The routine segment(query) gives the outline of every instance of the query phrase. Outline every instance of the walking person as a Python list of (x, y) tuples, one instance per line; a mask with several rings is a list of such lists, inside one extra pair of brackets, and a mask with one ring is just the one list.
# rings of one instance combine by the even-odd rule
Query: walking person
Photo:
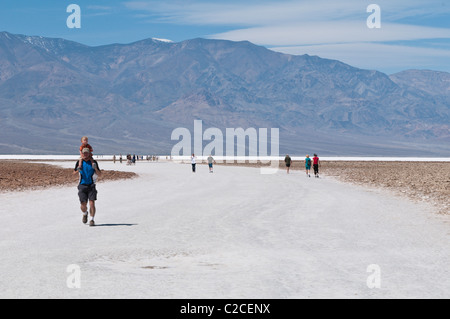
[(288, 154), (284, 157), (286, 158), (284, 159), (287, 170), (287, 174), (289, 174), (290, 170), (291, 162), (292, 162), (291, 158)]
[(99, 167), (97, 161), (92, 159), (92, 155), (89, 148), (83, 148), (82, 153), (81, 166), (79, 161), (77, 161), (74, 170), (74, 174), (79, 174), (78, 194), (80, 202), (80, 207), (83, 214), (82, 221), (85, 225), (88, 221), (88, 201), (89, 203), (89, 209), (90, 217), (89, 226), (95, 226), (94, 218), (96, 213), (95, 201), (97, 200), (97, 196), (96, 183), (97, 177), (103, 175)]
[(313, 161), (313, 166), (315, 178), (319, 178), (319, 167), (320, 163), (319, 158), (317, 155), (318, 154), (314, 154)]
[(208, 158), (207, 159), (208, 164), (209, 168), (209, 172), (212, 173), (213, 173), (213, 163), (215, 164), (214, 158), (213, 158), (211, 154), (210, 154)]
[(191, 158), (192, 172), (195, 173), (196, 171), (196, 158), (195, 154), (192, 154)]
[(305, 161), (305, 165), (306, 173), (307, 177), (311, 177), (310, 173), (311, 167), (311, 160), (309, 156), (310, 155), (306, 155)]

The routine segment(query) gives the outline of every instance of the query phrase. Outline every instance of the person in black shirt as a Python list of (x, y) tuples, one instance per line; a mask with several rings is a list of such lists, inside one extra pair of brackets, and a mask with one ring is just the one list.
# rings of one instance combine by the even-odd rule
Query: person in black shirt
[(284, 159), (286, 167), (287, 167), (287, 174), (289, 174), (291, 163), (292, 161), (290, 156), (288, 155), (286, 155), (285, 159)]

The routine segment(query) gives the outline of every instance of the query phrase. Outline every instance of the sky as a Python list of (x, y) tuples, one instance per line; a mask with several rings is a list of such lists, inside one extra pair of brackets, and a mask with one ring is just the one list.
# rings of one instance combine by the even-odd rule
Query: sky
[[(390, 74), (408, 69), (427, 69), (450, 72), (450, 2), (446, 0), (243, 0), (212, 1), (198, 0), (167, 0), (161, 1), (145, 0), (0, 0), (0, 30), (18, 34), (63, 38), (94, 46), (116, 43), (129, 43), (148, 38), (168, 39), (177, 42), (194, 38), (223, 39), (235, 41), (247, 41), (284, 53), (299, 55), (308, 54), (342, 61), (356, 67), (381, 71)], [(80, 28), (69, 28), (66, 21), (73, 12), (67, 12), (67, 8), (71, 3), (80, 6)], [(367, 10), (371, 4), (377, 5), (377, 10)]]

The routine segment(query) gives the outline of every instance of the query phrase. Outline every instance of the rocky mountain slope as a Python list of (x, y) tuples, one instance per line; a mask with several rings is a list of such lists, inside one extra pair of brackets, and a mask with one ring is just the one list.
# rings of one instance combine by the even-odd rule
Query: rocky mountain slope
[(280, 149), (282, 153), (302, 154), (316, 150), (322, 154), (359, 155), (417, 155), (425, 152), (436, 155), (450, 155), (450, 74), (442, 72), (410, 70), (389, 76), (380, 72), (355, 68), (341, 62), (308, 55), (296, 56), (277, 53), (248, 42), (196, 39), (175, 43), (149, 39), (129, 44), (114, 44), (96, 47), (91, 47), (65, 40), (18, 35), (2, 32), (0, 36), (0, 122), (3, 137), (0, 143), (0, 153), (75, 153), (81, 135), (89, 135), (98, 153), (169, 153), (175, 142), (170, 140), (172, 129), (179, 127), (192, 128), (194, 119), (202, 119), (204, 128), (217, 127), (224, 130), (228, 127), (280, 128)]

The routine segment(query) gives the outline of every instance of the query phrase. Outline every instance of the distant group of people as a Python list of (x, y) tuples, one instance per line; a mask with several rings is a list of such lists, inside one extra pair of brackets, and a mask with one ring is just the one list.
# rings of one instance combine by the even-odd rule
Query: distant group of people
[[(213, 173), (213, 164), (215, 164), (216, 163), (214, 159), (211, 154), (210, 154), (208, 158), (207, 157), (207, 161), (209, 169), (209, 173)], [(191, 159), (192, 172), (195, 173), (196, 171), (196, 158), (195, 154), (192, 154)]]
[[(314, 154), (314, 157), (311, 159), (309, 155), (306, 155), (306, 157), (304, 161), (305, 163), (306, 176), (311, 178), (310, 170), (311, 172), (311, 166), (313, 166), (314, 174), (315, 178), (319, 178), (319, 170), (320, 162), (319, 158), (317, 154)], [(291, 157), (287, 154), (284, 159), (287, 170), (288, 175), (289, 174), (291, 165), (293, 161), (292, 161)]]
[[(128, 154), (126, 156), (127, 161), (127, 165), (135, 165), (136, 161), (143, 160), (144, 160), (144, 156), (142, 154), (141, 156), (133, 154), (134, 155)], [(158, 161), (159, 159), (159, 157), (154, 155), (150, 156), (151, 155), (147, 155), (146, 157), (145, 155), (145, 160), (150, 161)], [(123, 162), (123, 157), (120, 153), (118, 161), (119, 161), (121, 165)], [(116, 155), (113, 155), (113, 163), (116, 163), (117, 160)]]
[[(317, 154), (314, 154), (314, 157), (311, 159), (309, 155), (306, 155), (306, 157), (304, 161), (305, 163), (306, 176), (311, 178), (311, 166), (313, 167), (314, 173), (315, 178), (319, 178), (319, 170), (320, 162), (319, 158)], [(289, 155), (287, 154), (284, 159), (287, 170), (288, 175), (289, 174), (291, 165), (292, 165), (293, 161)], [(210, 174), (211, 173), (213, 173), (213, 164), (215, 164), (215, 161), (211, 154), (210, 154), (207, 160), (208, 165)], [(197, 158), (194, 153), (193, 155), (192, 153), (191, 160), (192, 172), (195, 173), (196, 171), (196, 162)]]

